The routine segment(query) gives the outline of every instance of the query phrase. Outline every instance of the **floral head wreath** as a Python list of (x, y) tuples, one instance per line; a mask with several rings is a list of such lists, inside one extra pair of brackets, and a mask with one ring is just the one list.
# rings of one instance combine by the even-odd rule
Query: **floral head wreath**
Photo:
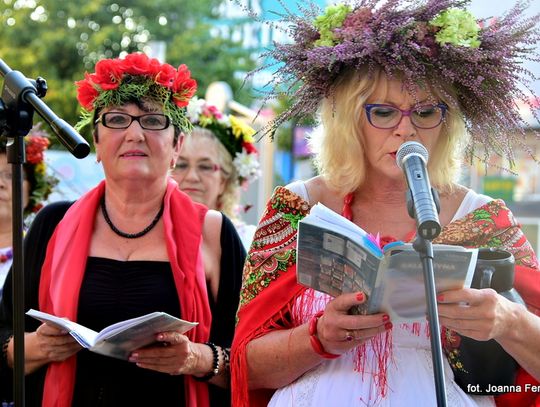
[[(44, 203), (59, 181), (56, 177), (48, 173), (44, 156), (44, 152), (50, 145), (47, 132), (41, 129), (41, 123), (37, 123), (25, 138), (26, 161), (23, 166), (28, 180), (30, 184), (29, 201), (24, 210), (25, 216), (38, 212), (42, 208)], [(5, 151), (6, 143), (6, 139), (2, 137), (0, 144), (0, 150)]]
[[(479, 22), (464, 8), (471, 0), (429, 0), (410, 2), (402, 0), (357, 0), (344, 4), (328, 6), (321, 16), (318, 7), (302, 8), (302, 17), (287, 11), (279, 22), (286, 25), (293, 39), (293, 43), (279, 44), (265, 54), (278, 63), (267, 99), (275, 98), (284, 94), (292, 99), (292, 106), (276, 118), (267, 131), (271, 132), (283, 122), (294, 117), (304, 117), (314, 113), (324, 97), (332, 97), (338, 78), (347, 71), (365, 67), (382, 69), (389, 77), (400, 76), (408, 90), (414, 92), (415, 87), (427, 83), (431, 77), (452, 83), (457, 95), (456, 100), (449, 95), (450, 108), (461, 108), (471, 140), (468, 148), (469, 158), (475, 157), (475, 145), (485, 145), (485, 154), (481, 159), (485, 161), (491, 152), (506, 157), (512, 162), (515, 143), (533, 155), (524, 142), (526, 124), (519, 113), (517, 102), (522, 100), (529, 108), (537, 121), (538, 116), (534, 109), (530, 82), (537, 78), (522, 66), (523, 60), (540, 61), (533, 45), (540, 39), (540, 31), (536, 25), (539, 16), (527, 18), (523, 16), (527, 3), (519, 2), (501, 18)], [(448, 94), (442, 89), (438, 89), (444, 95)]]
[(255, 148), (253, 135), (257, 132), (255, 130), (233, 115), (227, 115), (222, 113), (214, 106), (207, 103), (206, 100), (195, 97), (189, 103), (187, 109), (187, 113), (190, 120), (193, 125), (210, 130), (223, 145), (231, 155), (238, 177), (238, 184), (241, 185), (252, 182), (260, 176), (260, 167), (258, 159), (258, 150)]
[(77, 90), (77, 98), (83, 109), (81, 118), (75, 127), (77, 131), (89, 124), (94, 116), (93, 112), (109, 106), (120, 106), (134, 100), (149, 98), (163, 106), (164, 114), (168, 116), (174, 126), (185, 132), (189, 132), (192, 126), (186, 116), (185, 109), (191, 97), (195, 94), (197, 85), (186, 65), (182, 64), (177, 69), (166, 63), (161, 64), (157, 59), (149, 57), (142, 53), (131, 53), (124, 58), (106, 59), (98, 61), (95, 68), (95, 73), (86, 73), (83, 80), (76, 82)]

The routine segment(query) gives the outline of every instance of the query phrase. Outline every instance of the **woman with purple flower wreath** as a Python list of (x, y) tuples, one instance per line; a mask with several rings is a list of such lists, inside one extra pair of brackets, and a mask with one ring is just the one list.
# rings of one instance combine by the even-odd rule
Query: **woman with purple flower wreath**
[(394, 240), (413, 241), (416, 229), (415, 220), (408, 215), (405, 197), (408, 185), (396, 161), (396, 151), (407, 141), (419, 142), (429, 151), (428, 176), (440, 195), (441, 233), (434, 242), (470, 247), (500, 247), (514, 254), (516, 265), (515, 285), (527, 306), (510, 301), (492, 289), (465, 288), (438, 293), (438, 309), (443, 338), (446, 395), (449, 406), (491, 406), (497, 402), (529, 406), (536, 395), (522, 386), (519, 401), (478, 395), (455, 382), (458, 372), (468, 369), (459, 352), (459, 338), (468, 337), (481, 341), (494, 340), (520, 365), (516, 383), (533, 383), (540, 378), (540, 276), (538, 259), (505, 202), (477, 193), (455, 182), (463, 155), (486, 161), (490, 154), (498, 154), (512, 160), (515, 147), (525, 147), (523, 123), (514, 101), (529, 99), (521, 86), (533, 76), (521, 66), (523, 59), (539, 60), (530, 47), (539, 40), (538, 17), (524, 18), (525, 5), (521, 3), (491, 25), (478, 21), (464, 8), (469, 1), (433, 0), (413, 2), (359, 0), (327, 7), (319, 17), (315, 8), (306, 8), (305, 16), (284, 15), (293, 43), (278, 44), (268, 54), (277, 61), (273, 97), (283, 92), (292, 98), (291, 108), (275, 120), (273, 129), (286, 120), (318, 112), (321, 126), (310, 138), (320, 175), (306, 181), (298, 181), (275, 190), (260, 221), (246, 262), (231, 361), (233, 401), (234, 406), (368, 406), (432, 406), (437, 404), (427, 321), (399, 324), (384, 312), (367, 315), (350, 315), (349, 308), (365, 303), (368, 292), (345, 293), (334, 298), (299, 284), (296, 277), (297, 223), (319, 202), (380, 238), (383, 244)]
[[(154, 343), (132, 351), (125, 361), (83, 349), (66, 331), (30, 318), (25, 323), (26, 406), (66, 407), (71, 406), (218, 406), (230, 404), (228, 355), (233, 335), (245, 251), (233, 225), (227, 217), (193, 202), (169, 177), (170, 170), (174, 168), (184, 136), (193, 129), (186, 113), (186, 106), (196, 90), (196, 83), (185, 64), (177, 68), (140, 53), (131, 53), (122, 58), (102, 59), (96, 65), (95, 71), (77, 83), (79, 101), (84, 110), (76, 129), (91, 123), (97, 159), (103, 166), (106, 179), (75, 202), (57, 202), (42, 208), (25, 237), (25, 306), (74, 321), (97, 332), (114, 323), (156, 312), (163, 312), (198, 324), (187, 332), (171, 330), (155, 333)], [(6, 288), (4, 300), (0, 306), (0, 375), (1, 391), (6, 391), (12, 377), (13, 347), (12, 292)]]

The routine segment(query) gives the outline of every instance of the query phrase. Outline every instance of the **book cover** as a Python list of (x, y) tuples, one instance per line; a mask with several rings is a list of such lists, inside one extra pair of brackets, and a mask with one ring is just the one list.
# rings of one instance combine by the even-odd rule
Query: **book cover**
[[(312, 208), (311, 213), (299, 222), (297, 246), (297, 281), (301, 284), (335, 297), (343, 293), (363, 291), (367, 297), (366, 302), (352, 311), (355, 313), (366, 314), (385, 312), (389, 314), (393, 322), (408, 322), (424, 320), (427, 312), (422, 264), (419, 255), (409, 243), (395, 242), (380, 249), (373, 238), (358, 226), (318, 203)], [(437, 292), (470, 286), (476, 262), (477, 249), (468, 249), (460, 246), (442, 245), (434, 244), (434, 275)]]
[(163, 312), (155, 312), (135, 318), (119, 322), (109, 326), (98, 332), (92, 330), (65, 318), (61, 318), (41, 311), (30, 309), (26, 314), (43, 322), (68, 331), (77, 341), (83, 347), (97, 353), (115, 358), (127, 360), (131, 352), (155, 342), (155, 335), (160, 332), (173, 331), (184, 333), (198, 325), (198, 323), (185, 321)]

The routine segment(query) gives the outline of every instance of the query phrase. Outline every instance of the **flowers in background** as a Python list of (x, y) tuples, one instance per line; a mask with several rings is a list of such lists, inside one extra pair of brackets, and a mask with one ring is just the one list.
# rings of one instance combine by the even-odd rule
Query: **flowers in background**
[(255, 146), (253, 137), (255, 130), (241, 120), (234, 116), (221, 113), (216, 107), (207, 103), (206, 100), (193, 97), (187, 107), (187, 115), (192, 124), (210, 130), (225, 147), (231, 155), (238, 177), (238, 183), (241, 185), (252, 182), (260, 176), (260, 165), (258, 159), (258, 151)]
[(349, 70), (381, 68), (388, 76), (403, 78), (406, 89), (413, 94), (418, 87), (428, 83), (447, 96), (442, 84), (451, 84), (457, 93), (455, 97), (448, 95), (449, 109), (459, 109), (463, 114), (471, 139), (468, 151), (470, 157), (476, 156), (475, 145), (485, 149), (484, 161), (490, 153), (506, 156), (512, 163), (516, 145), (531, 153), (525, 142), (525, 124), (516, 106), (517, 101), (524, 101), (532, 112), (530, 82), (536, 78), (522, 63), (527, 60), (538, 61), (538, 53), (531, 45), (540, 40), (540, 30), (537, 16), (525, 17), (526, 2), (518, 2), (509, 12), (489, 23), (476, 19), (466, 8), (469, 0), (419, 0), (413, 3), (405, 0), (354, 0), (341, 4), (328, 6), (323, 12), (311, 1), (302, 9), (303, 15), (294, 14), (286, 10), (275, 26), (284, 28), (286, 35), (292, 35), (292, 42), (278, 43), (262, 57), (272, 60), (265, 68), (274, 70), (272, 81), (273, 90), (267, 92), (266, 101), (286, 96), (292, 100), (291, 106), (270, 123), (265, 133), (273, 133), (278, 126), (293, 118), (299, 119), (314, 114), (324, 98), (332, 97), (339, 79)]
[(29, 215), (37, 212), (42, 208), (44, 203), (54, 188), (59, 182), (57, 178), (47, 172), (44, 153), (48, 148), (50, 144), (47, 132), (41, 129), (41, 122), (34, 126), (30, 132), (25, 138), (26, 148), (26, 162), (24, 165), (28, 180), (30, 184), (30, 192), (29, 201), (25, 209), (25, 215)]
[(29, 135), (25, 138), (26, 144), (26, 160), (28, 163), (36, 165), (36, 166), (41, 165), (44, 171), (44, 152), (48, 147), (50, 143), (47, 137), (40, 135), (45, 132), (38, 129), (34, 130), (33, 134)]
[(76, 82), (77, 90), (77, 98), (83, 109), (82, 118), (75, 127), (77, 131), (91, 122), (93, 110), (105, 107), (122, 105), (131, 100), (136, 99), (151, 98), (163, 105), (164, 113), (171, 119), (172, 123), (183, 131), (189, 131), (192, 127), (186, 116), (185, 111), (190, 99), (196, 93), (197, 85), (186, 65), (182, 64), (177, 69), (166, 63), (160, 63), (156, 58), (150, 58), (144, 53), (131, 53), (124, 58), (105, 59), (98, 61), (95, 67), (95, 73), (86, 73), (83, 80)]

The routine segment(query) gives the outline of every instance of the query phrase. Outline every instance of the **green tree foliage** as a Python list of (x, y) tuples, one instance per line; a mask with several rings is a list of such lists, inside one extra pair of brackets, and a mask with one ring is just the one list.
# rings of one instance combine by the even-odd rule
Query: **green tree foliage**
[(242, 50), (239, 44), (220, 38), (213, 37), (210, 33), (216, 17), (215, 11), (222, 0), (127, 0), (115, 2), (111, 0), (0, 0), (0, 58), (13, 69), (20, 71), (30, 78), (41, 76), (47, 80), (49, 90), (44, 100), (60, 117), (74, 125), (78, 119), (78, 106), (73, 82), (82, 79), (85, 71), (91, 71), (98, 59), (116, 57), (126, 52), (147, 50), (153, 40), (166, 43), (166, 61), (176, 66), (185, 62), (199, 83), (198, 95), (203, 96), (208, 83), (219, 80), (229, 82), (235, 91), (243, 92), (242, 100), (246, 100), (246, 90), (240, 91), (241, 79), (237, 73), (252, 69), (254, 65), (248, 51)]

